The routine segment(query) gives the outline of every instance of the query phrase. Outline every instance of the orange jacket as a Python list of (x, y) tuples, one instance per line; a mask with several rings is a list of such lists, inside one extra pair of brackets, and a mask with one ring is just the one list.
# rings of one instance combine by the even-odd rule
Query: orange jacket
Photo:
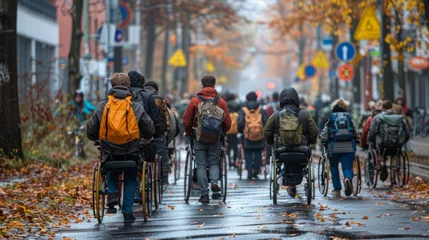
[[(196, 127), (196, 119), (198, 112), (198, 106), (201, 101), (198, 97), (194, 97), (190, 102), (183, 116), (184, 127), (186, 136), (192, 136), (192, 130), (195, 125)], [(231, 120), (227, 104), (221, 97), (217, 105), (217, 106), (224, 110), (225, 114), (225, 118), (222, 127), (224, 133), (229, 132), (231, 125)], [(214, 98), (218, 96), (216, 89), (209, 87), (205, 87), (196, 94), (208, 99), (209, 97)]]

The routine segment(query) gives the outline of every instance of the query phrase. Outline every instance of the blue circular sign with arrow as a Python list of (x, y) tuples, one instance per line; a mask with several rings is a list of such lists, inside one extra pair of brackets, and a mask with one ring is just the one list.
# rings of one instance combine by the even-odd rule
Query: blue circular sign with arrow
[(350, 61), (354, 59), (356, 55), (356, 49), (352, 43), (348, 42), (342, 42), (337, 45), (335, 50), (336, 56), (340, 61), (346, 62)]
[(313, 77), (316, 73), (316, 68), (312, 65), (307, 65), (304, 70), (305, 75), (309, 78)]

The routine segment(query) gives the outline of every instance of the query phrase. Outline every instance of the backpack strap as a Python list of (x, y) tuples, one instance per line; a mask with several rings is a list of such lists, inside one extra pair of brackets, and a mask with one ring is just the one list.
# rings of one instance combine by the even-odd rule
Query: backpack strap
[(207, 100), (205, 98), (200, 95), (196, 95), (196, 96), (200, 101), (204, 102)]
[(302, 124), (303, 128), (302, 126), (303, 135), (307, 138), (308, 127), (307, 120), (307, 111), (305, 110), (301, 110), (298, 112), (298, 116), (299, 122)]
[(214, 104), (217, 105), (220, 99), (219, 95), (218, 97), (217, 95), (214, 100)]
[(277, 150), (278, 146), (279, 130), (279, 115), (280, 111), (279, 110), (275, 110), (274, 114), (275, 130), (275, 145), (276, 145), (275, 147)]

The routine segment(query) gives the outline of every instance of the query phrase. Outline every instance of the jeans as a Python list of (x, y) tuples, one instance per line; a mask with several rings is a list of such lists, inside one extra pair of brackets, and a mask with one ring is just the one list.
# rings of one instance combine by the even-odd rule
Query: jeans
[[(229, 161), (230, 165), (234, 165), (235, 167), (235, 164), (238, 158), (238, 139), (237, 135), (229, 135), (227, 136), (228, 140), (228, 144), (227, 155), (229, 157)], [(231, 159), (231, 153), (233, 150), (233, 155)]]
[(170, 170), (167, 143), (166, 137), (163, 135), (153, 140), (153, 144), (155, 145), (156, 151), (156, 152), (161, 159), (163, 167), (163, 180), (164, 184), (168, 184), (168, 177)]
[(344, 177), (344, 179), (349, 178), (351, 182), (352, 181), (353, 175), (352, 169), (354, 156), (354, 153), (334, 153), (329, 155), (330, 170), (332, 178), (334, 190), (340, 190), (342, 189), (341, 185), (339, 172), (338, 167), (339, 162), (341, 161), (342, 169)]
[(244, 149), (244, 156), (246, 168), (249, 176), (257, 175), (258, 172), (261, 167), (262, 163), (262, 150), (264, 149), (256, 148), (255, 149), (251, 148), (252, 149)]
[[(123, 198), (122, 213), (133, 213), (134, 195), (135, 197), (136, 185), (137, 171), (126, 171), (128, 172), (124, 172), (124, 187), (123, 191), (124, 193)], [(108, 172), (106, 175), (107, 179), (108, 193), (118, 193), (118, 178), (121, 173), (122, 172)]]
[(209, 167), (209, 176), (212, 184), (217, 184), (219, 179), (219, 165), (221, 149), (222, 144), (219, 142), (215, 144), (209, 145), (202, 144), (195, 140), (194, 141), (194, 145), (195, 159), (197, 167), (197, 177), (201, 195), (205, 195), (209, 193), (208, 184), (207, 171), (207, 167)]

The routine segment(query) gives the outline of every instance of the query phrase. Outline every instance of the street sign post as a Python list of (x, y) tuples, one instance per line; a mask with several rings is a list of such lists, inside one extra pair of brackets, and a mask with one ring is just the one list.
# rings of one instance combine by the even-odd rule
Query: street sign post
[(361, 19), (355, 32), (354, 37), (357, 40), (376, 40), (380, 38), (381, 34), (381, 30), (380, 23), (374, 10), (372, 6), (367, 6), (365, 9)]
[(349, 64), (344, 64), (340, 65), (337, 71), (337, 74), (340, 80), (341, 79), (343, 81), (348, 82), (352, 80), (355, 74), (353, 66)]
[(344, 62), (348, 62), (354, 59), (356, 55), (356, 50), (353, 44), (349, 42), (342, 42), (337, 45), (335, 50), (336, 56), (339, 60)]
[(310, 78), (314, 76), (315, 76), (316, 72), (316, 68), (312, 65), (308, 65), (304, 68), (304, 72), (307, 77)]

